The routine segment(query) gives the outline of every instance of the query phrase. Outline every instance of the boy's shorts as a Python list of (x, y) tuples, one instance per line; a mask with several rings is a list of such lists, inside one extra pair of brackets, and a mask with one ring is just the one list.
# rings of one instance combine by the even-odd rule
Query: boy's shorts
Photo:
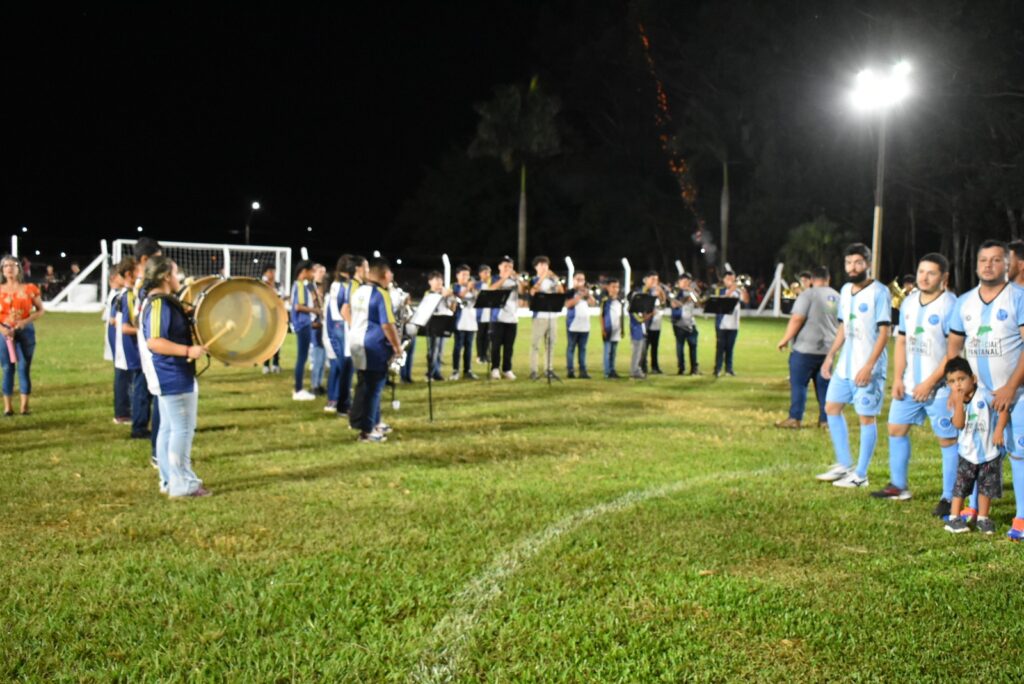
[(864, 387), (857, 386), (852, 379), (840, 378), (833, 375), (829, 382), (826, 398), (827, 402), (847, 404), (852, 404), (857, 414), (861, 416), (877, 416), (881, 413), (884, 396), (884, 389), (885, 379), (884, 375), (873, 375), (868, 384)]
[(933, 431), (938, 438), (953, 439), (957, 437), (957, 430), (952, 424), (952, 412), (948, 406), (949, 389), (944, 387), (940, 390), (927, 402), (916, 402), (908, 392), (902, 400), (893, 400), (890, 405), (888, 420), (888, 424), (905, 425), (923, 425), (926, 416), (929, 420)]
[(1002, 457), (980, 464), (972, 463), (961, 456), (958, 462), (956, 481), (953, 490), (953, 497), (966, 498), (972, 494), (976, 480), (979, 494), (990, 498), (1000, 498), (1002, 494)]

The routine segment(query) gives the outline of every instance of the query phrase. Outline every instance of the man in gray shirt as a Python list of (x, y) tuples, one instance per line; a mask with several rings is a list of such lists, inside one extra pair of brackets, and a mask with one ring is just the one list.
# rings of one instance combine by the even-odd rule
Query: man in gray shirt
[(830, 275), (827, 267), (821, 266), (812, 270), (812, 287), (802, 292), (795, 301), (787, 328), (777, 347), (782, 352), (792, 340), (792, 350), (789, 360), (789, 377), (791, 389), (791, 401), (788, 418), (775, 423), (776, 427), (793, 429), (800, 428), (807, 400), (807, 384), (813, 378), (819, 407), (819, 428), (827, 425), (824, 407), (828, 381), (821, 376), (820, 371), (826, 356), (836, 337), (839, 293), (829, 286)]

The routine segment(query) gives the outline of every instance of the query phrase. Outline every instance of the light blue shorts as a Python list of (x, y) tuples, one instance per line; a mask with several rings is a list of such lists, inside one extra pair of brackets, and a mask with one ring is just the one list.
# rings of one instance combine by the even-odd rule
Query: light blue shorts
[(884, 375), (874, 375), (865, 387), (858, 387), (853, 380), (840, 378), (833, 375), (829, 382), (826, 398), (827, 402), (847, 404), (852, 404), (857, 414), (861, 416), (878, 416), (881, 412), (884, 399), (884, 389), (885, 379)]
[(929, 420), (932, 429), (936, 436), (943, 439), (955, 439), (958, 433), (952, 422), (952, 411), (948, 408), (949, 388), (943, 387), (936, 392), (932, 399), (926, 402), (916, 402), (910, 394), (906, 392), (904, 400), (893, 400), (890, 406), (888, 424), (905, 425), (923, 425), (926, 416)]
[(1007, 450), (1013, 459), (1019, 459), (1024, 458), (1024, 397), (1016, 401), (1015, 405), (1011, 408), (1010, 421), (1007, 430), (1007, 441), (1006, 439)]

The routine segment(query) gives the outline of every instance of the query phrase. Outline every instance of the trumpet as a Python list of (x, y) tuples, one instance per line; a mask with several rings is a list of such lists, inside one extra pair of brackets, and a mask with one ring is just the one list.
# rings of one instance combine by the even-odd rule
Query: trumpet
[(903, 302), (908, 295), (901, 286), (898, 278), (895, 278), (888, 286), (891, 296), (891, 304), (893, 309), (899, 310)]
[(745, 289), (749, 289), (752, 285), (752, 277), (748, 274), (741, 274), (737, 276), (737, 283), (741, 288)]

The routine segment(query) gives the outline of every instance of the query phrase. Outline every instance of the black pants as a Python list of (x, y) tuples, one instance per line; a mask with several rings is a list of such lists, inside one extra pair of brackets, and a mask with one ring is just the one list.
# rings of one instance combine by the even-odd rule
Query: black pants
[[(650, 353), (650, 367), (652, 372), (660, 372), (660, 367), (658, 359), (658, 346), (660, 338), (660, 330), (647, 330), (647, 348)], [(644, 357), (641, 363), (641, 368), (646, 374), (648, 367), (647, 354), (646, 351)]]
[(491, 369), (499, 369), (503, 372), (512, 371), (512, 358), (517, 328), (517, 324), (513, 323), (491, 322), (490, 327), (491, 349)]
[(724, 366), (726, 372), (733, 373), (733, 352), (736, 342), (738, 334), (738, 330), (730, 330), (716, 329), (716, 349), (715, 372), (720, 372)]
[(490, 327), (490, 323), (479, 322), (476, 340), (476, 349), (478, 358), (488, 361), (490, 357), (490, 336), (489, 331)]

